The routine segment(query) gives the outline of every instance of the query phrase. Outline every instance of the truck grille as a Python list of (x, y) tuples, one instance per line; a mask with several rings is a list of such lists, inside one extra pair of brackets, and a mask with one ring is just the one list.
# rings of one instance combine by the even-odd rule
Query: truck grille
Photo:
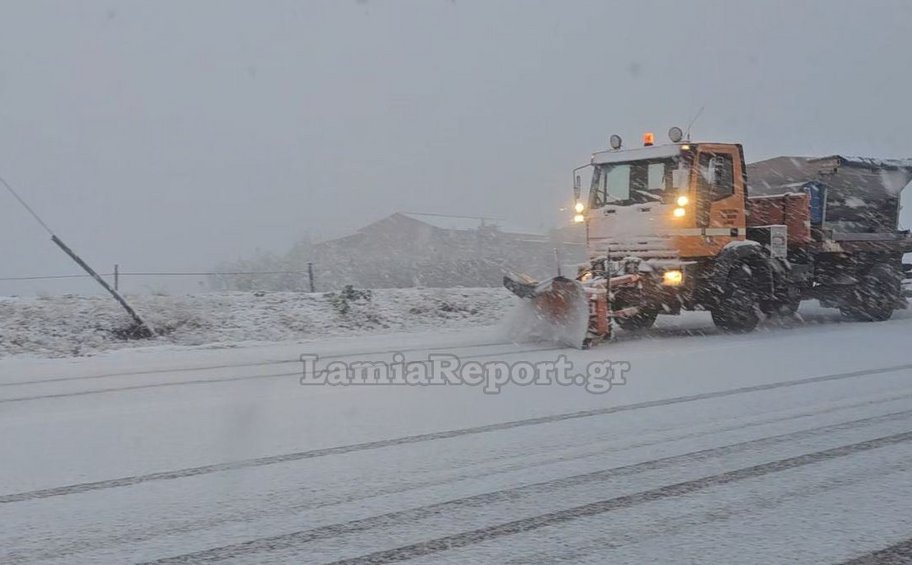
[(668, 238), (660, 237), (643, 237), (629, 240), (618, 240), (607, 238), (590, 238), (589, 243), (590, 257), (608, 257), (612, 259), (622, 259), (626, 257), (637, 257), (645, 259), (679, 259), (679, 252), (671, 246), (671, 242)]

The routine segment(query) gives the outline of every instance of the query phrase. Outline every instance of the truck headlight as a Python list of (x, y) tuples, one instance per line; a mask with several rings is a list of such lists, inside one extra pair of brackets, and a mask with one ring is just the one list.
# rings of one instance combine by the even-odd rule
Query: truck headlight
[(677, 218), (684, 217), (686, 213), (686, 212), (685, 208), (681, 207), (676, 207), (673, 211), (674, 218), (675, 217), (679, 217)]
[(577, 201), (574, 208), (576, 213), (580, 214), (585, 210), (585, 206), (581, 201)]
[(663, 273), (663, 284), (670, 286), (677, 286), (683, 283), (683, 272), (680, 270), (668, 270)]
[(576, 214), (572, 220), (576, 223), (581, 223), (585, 221), (585, 216), (582, 214)]

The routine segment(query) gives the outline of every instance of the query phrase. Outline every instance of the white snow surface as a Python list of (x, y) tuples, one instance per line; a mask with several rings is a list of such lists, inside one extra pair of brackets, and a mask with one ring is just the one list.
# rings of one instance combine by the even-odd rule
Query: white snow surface
[[(428, 329), (419, 332), (319, 338), (293, 343), (240, 345), (230, 348), (146, 347), (69, 359), (0, 358), (0, 563), (134, 563), (172, 558), (171, 563), (327, 563), (350, 558), (353, 563), (838, 563), (909, 539), (912, 532), (912, 319), (906, 311), (883, 323), (842, 323), (837, 313), (805, 304), (797, 319), (766, 323), (751, 335), (722, 335), (703, 312), (662, 318), (655, 329), (637, 334), (619, 332), (615, 341), (586, 351), (507, 341), (500, 328)], [(485, 394), (476, 386), (301, 386), (300, 354), (319, 354), (322, 362), (388, 359), (396, 351), (417, 362), (434, 353), (451, 353), (466, 361), (549, 362), (564, 354), (578, 368), (608, 360), (629, 362), (626, 383), (593, 395), (580, 386), (505, 386), (500, 394)]]
[(371, 300), (350, 300), (348, 311), (343, 313), (333, 302), (333, 293), (270, 292), (266, 293), (231, 292), (176, 296), (141, 294), (126, 297), (136, 311), (162, 335), (154, 339), (125, 341), (112, 331), (129, 326), (131, 320), (125, 311), (109, 296), (73, 296), (0, 298), (0, 356), (33, 356), (58, 357), (93, 354), (105, 350), (166, 345), (192, 346), (209, 345), (235, 346), (241, 342), (277, 342), (329, 336), (360, 335), (382, 332), (450, 329), (495, 324), (504, 319), (516, 303), (514, 296), (503, 288), (453, 288), (449, 289), (385, 289), (371, 291)]

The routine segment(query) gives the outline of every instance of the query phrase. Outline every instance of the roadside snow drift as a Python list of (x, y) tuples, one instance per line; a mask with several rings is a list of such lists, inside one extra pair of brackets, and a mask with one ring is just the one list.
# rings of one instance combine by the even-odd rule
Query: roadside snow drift
[(111, 298), (66, 295), (57, 297), (0, 298), (0, 357), (18, 355), (53, 357), (81, 355), (117, 348), (167, 344), (184, 345), (223, 344), (251, 341), (275, 342), (318, 337), (406, 331), (436, 330), (496, 324), (505, 318), (517, 301), (509, 292), (500, 288), (463, 288), (459, 289), (394, 289), (324, 293), (301, 293), (289, 292), (255, 293), (234, 292), (179, 296), (136, 295), (127, 297), (139, 314), (161, 334), (152, 340), (124, 341), (117, 333), (131, 322), (126, 313)]

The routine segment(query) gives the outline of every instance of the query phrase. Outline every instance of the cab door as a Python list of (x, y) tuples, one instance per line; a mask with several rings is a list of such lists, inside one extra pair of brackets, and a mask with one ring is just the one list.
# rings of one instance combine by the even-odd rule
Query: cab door
[(741, 148), (737, 145), (701, 144), (694, 162), (694, 174), (696, 185), (696, 225), (700, 233), (700, 238), (693, 238), (682, 254), (693, 257), (716, 256), (730, 241), (744, 240), (746, 227), (744, 173)]

